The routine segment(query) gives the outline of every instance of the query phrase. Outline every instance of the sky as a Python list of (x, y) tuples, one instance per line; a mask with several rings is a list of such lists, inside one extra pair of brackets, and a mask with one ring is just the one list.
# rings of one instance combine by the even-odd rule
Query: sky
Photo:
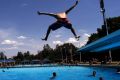
[[(100, 9), (99, 0), (80, 0), (79, 4), (68, 14), (68, 18), (73, 25), (73, 27), (75, 30), (77, 34), (81, 36), (79, 41), (76, 41), (73, 35), (70, 30), (63, 27), (55, 31), (52, 31), (47, 41), (42, 41), (41, 38), (43, 38), (45, 35), (49, 25), (50, 25), (56, 21), (56, 19), (52, 17), (48, 16), (42, 15), (41, 16), (37, 14), (37, 11), (45, 12), (56, 13), (63, 12), (69, 8), (74, 4), (76, 0), (0, 0), (0, 51), (4, 52), (7, 57), (11, 57), (16, 55), (18, 51), (20, 51), (24, 52), (29, 51), (33, 54), (37, 54), (38, 49), (39, 50), (42, 50), (44, 45), (47, 44), (48, 44), (53, 48), (55, 48), (56, 44), (58, 44), (60, 45), (64, 43), (70, 42), (74, 44), (75, 46), (79, 47), (84, 45), (87, 41), (91, 33), (95, 33), (98, 27), (99, 29), (103, 23), (102, 15), (101, 14)], [(111, 17), (115, 17), (120, 16), (120, 0), (104, 0), (105, 3), (106, 15), (107, 18)]]

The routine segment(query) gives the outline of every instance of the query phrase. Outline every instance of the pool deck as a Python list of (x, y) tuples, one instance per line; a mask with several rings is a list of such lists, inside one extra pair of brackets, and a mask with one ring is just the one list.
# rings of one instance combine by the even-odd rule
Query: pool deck
[[(111, 62), (113, 63), (101, 64), (100, 63), (94, 64), (85, 63), (71, 64), (47, 64), (39, 65), (41, 64), (35, 65), (22, 65), (8, 66), (7, 68), (25, 68), (38, 67), (57, 67), (70, 66), (78, 66), (91, 67), (101, 67), (114, 68), (120, 68), (120, 64), (115, 63), (117, 62)], [(4, 68), (6, 67), (0, 67), (0, 68)]]

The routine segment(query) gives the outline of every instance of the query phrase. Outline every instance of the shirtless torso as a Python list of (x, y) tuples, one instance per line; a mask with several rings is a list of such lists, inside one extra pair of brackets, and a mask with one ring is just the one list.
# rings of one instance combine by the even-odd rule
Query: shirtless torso
[(43, 39), (41, 39), (46, 41), (48, 37), (51, 30), (56, 30), (61, 27), (63, 26), (68, 29), (72, 29), (71, 30), (77, 40), (79, 40), (79, 37), (81, 36), (77, 36), (74, 29), (73, 30), (72, 25), (67, 18), (67, 14), (78, 4), (78, 0), (77, 0), (75, 4), (67, 10), (64, 12), (53, 14), (55, 13), (48, 13), (38, 12), (40, 11), (36, 12), (40, 15), (48, 15), (53, 17), (57, 19), (57, 21), (49, 26), (48, 31), (47, 29), (46, 37)]

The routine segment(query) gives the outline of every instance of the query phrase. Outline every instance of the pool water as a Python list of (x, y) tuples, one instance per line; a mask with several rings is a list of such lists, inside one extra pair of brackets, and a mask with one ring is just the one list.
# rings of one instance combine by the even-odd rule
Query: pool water
[[(65, 67), (43, 67), (27, 68), (14, 68), (4, 69), (4, 70), (5, 72), (2, 71), (3, 69), (0, 69), (0, 80), (50, 80), (52, 76), (52, 73), (55, 72), (57, 73), (57, 76), (52, 80), (99, 80), (99, 77), (103, 77), (104, 80), (120, 80), (120, 74), (118, 74), (116, 73), (116, 69), (112, 68), (106, 68), (90, 67), (86, 67), (74, 66), (70, 66), (72, 67), (66, 66), (67, 67), (63, 66)], [(91, 76), (93, 71), (96, 71), (96, 77)]]

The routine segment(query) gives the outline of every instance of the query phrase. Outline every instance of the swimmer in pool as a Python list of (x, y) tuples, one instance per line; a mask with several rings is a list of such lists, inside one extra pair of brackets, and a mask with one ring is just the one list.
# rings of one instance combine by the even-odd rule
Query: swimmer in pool
[(49, 79), (51, 80), (55, 79), (57, 75), (56, 76), (56, 72), (53, 72), (52, 77)]

